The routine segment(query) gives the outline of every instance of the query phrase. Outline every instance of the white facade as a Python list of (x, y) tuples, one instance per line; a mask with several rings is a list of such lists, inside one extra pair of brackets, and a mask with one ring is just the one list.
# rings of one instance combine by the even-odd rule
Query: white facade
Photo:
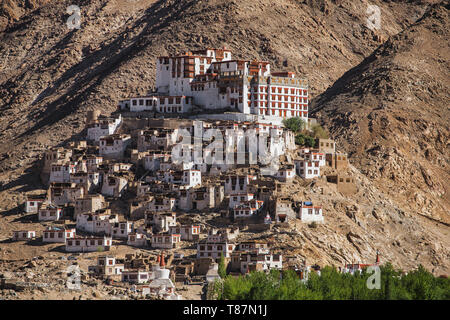
[(324, 219), (322, 210), (322, 206), (316, 206), (312, 204), (314, 203), (308, 202), (302, 202), (300, 210), (298, 214), (298, 218), (303, 222), (318, 222), (323, 223)]
[(51, 168), (49, 182), (50, 183), (54, 182), (59, 183), (66, 183), (70, 182), (70, 175), (76, 172), (76, 163), (66, 162), (65, 164), (59, 163), (55, 163), (51, 164)]
[(62, 215), (62, 209), (58, 207), (52, 206), (46, 206), (44, 205), (39, 208), (38, 215), (38, 220), (41, 221), (59, 221)]
[(241, 254), (241, 274), (245, 274), (252, 269), (257, 270), (268, 271), (273, 269), (282, 270), (282, 255), (278, 254), (274, 255), (275, 254), (253, 254), (247, 253), (249, 254)]
[(295, 160), (295, 164), (297, 175), (305, 179), (312, 179), (318, 177), (320, 177), (320, 163), (321, 162), (317, 161)]
[(149, 202), (147, 207), (149, 211), (162, 212), (168, 211), (172, 211), (175, 209), (176, 205), (176, 199), (174, 198), (159, 197), (155, 197)]
[(26, 240), (30, 240), (36, 237), (36, 231), (14, 231), (13, 233), (12, 240), (15, 241)]
[(114, 223), (111, 227), (111, 231), (110, 235), (114, 238), (123, 239), (128, 239), (128, 235), (133, 232), (133, 223), (131, 222), (125, 221), (127, 222), (118, 222)]
[(169, 229), (169, 233), (172, 234), (180, 234), (181, 236), (181, 240), (184, 241), (192, 241), (198, 239), (198, 238), (200, 234), (200, 226), (198, 225), (186, 225), (184, 226), (170, 226)]
[(225, 182), (225, 195), (229, 195), (233, 193), (243, 193), (247, 192), (247, 188), (249, 184), (257, 178), (256, 176), (248, 175), (234, 175), (227, 177), (227, 178)]
[(120, 197), (127, 187), (128, 181), (126, 178), (120, 177), (113, 174), (105, 174), (103, 177), (103, 181), (101, 190), (101, 194), (107, 196), (116, 197)]
[(294, 73), (290, 72), (271, 73), (269, 62), (259, 61), (232, 60), (231, 51), (224, 49), (214, 49), (208, 48), (174, 56), (165, 56), (157, 58), (156, 75), (156, 83), (157, 93), (149, 96), (131, 98), (120, 102), (121, 108), (128, 108), (132, 111), (152, 111), (166, 113), (178, 113), (191, 111), (191, 106), (196, 105), (206, 109), (213, 109), (230, 108), (246, 114), (251, 114), (260, 116), (286, 118), (296, 116), (308, 121), (308, 85), (306, 80), (296, 78)]
[(153, 234), (151, 238), (151, 247), (154, 248), (169, 249), (176, 248), (177, 246), (181, 241), (181, 235), (179, 234)]
[(233, 208), (233, 215), (235, 219), (244, 218), (250, 218), (256, 215), (261, 207), (262, 207), (264, 202), (262, 201), (253, 199), (253, 200), (246, 202), (242, 202), (241, 204), (237, 205)]
[(119, 159), (123, 158), (125, 151), (127, 147), (131, 142), (131, 136), (126, 134), (114, 134), (107, 136), (101, 137), (99, 140), (99, 154), (105, 158), (110, 159)]
[(153, 272), (149, 271), (137, 270), (125, 270), (120, 274), (122, 275), (121, 280), (122, 282), (126, 282), (136, 284), (146, 283), (152, 280), (153, 276)]
[(135, 247), (143, 247), (147, 246), (147, 241), (148, 239), (146, 234), (138, 232), (134, 232), (136, 233), (130, 233), (128, 234), (127, 245)]
[(45, 195), (38, 197), (29, 196), (25, 204), (25, 212), (28, 213), (37, 213), (39, 208), (45, 200)]
[(221, 254), (222, 254), (224, 258), (229, 258), (234, 250), (236, 246), (236, 244), (225, 241), (209, 241), (211, 240), (209, 237), (207, 241), (202, 241), (197, 244), (197, 258), (201, 258), (210, 257), (214, 259), (220, 258)]
[(168, 232), (170, 227), (172, 226), (176, 226), (176, 216), (175, 212), (168, 213), (146, 212), (145, 215), (145, 224), (147, 227), (151, 227), (157, 232)]
[(111, 235), (112, 231), (113, 224), (118, 223), (118, 219), (117, 215), (112, 215), (108, 213), (104, 214), (96, 214), (89, 213), (85, 214), (81, 214), (77, 215), (76, 225), (76, 229), (85, 232), (95, 234), (102, 234)]
[(295, 166), (290, 166), (282, 168), (281, 168), (275, 173), (274, 177), (282, 181), (289, 181), (295, 178)]
[(236, 193), (230, 195), (229, 204), (229, 208), (233, 209), (236, 206), (242, 203), (242, 202), (246, 202), (252, 200), (254, 197), (254, 195), (250, 193)]
[(190, 188), (194, 187), (198, 185), (201, 185), (201, 174), (200, 170), (187, 170), (183, 171), (183, 184), (188, 186)]

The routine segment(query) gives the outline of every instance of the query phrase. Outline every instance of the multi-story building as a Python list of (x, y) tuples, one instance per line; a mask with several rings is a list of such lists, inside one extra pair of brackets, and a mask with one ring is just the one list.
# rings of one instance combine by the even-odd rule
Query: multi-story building
[(175, 56), (162, 56), (157, 59), (156, 74), (156, 92), (148, 96), (131, 98), (120, 102), (121, 108), (127, 108), (131, 111), (153, 111), (165, 113), (179, 113), (191, 111), (193, 105), (199, 106), (205, 109), (219, 109), (230, 108), (243, 113), (284, 118), (291, 117), (300, 117), (307, 121), (308, 117), (308, 87), (307, 80), (297, 78), (293, 72), (281, 72), (271, 73), (269, 62), (232, 59), (231, 50), (206, 48), (206, 49), (189, 52)]

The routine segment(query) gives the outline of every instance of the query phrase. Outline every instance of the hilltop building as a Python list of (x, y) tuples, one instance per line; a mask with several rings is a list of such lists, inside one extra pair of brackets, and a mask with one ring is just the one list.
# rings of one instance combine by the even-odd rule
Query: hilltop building
[(255, 61), (232, 59), (231, 50), (207, 48), (206, 49), (188, 52), (174, 56), (162, 56), (157, 59), (156, 74), (156, 91), (146, 96), (134, 97), (120, 101), (120, 108), (132, 111), (150, 111), (162, 113), (183, 113), (192, 112), (196, 108), (201, 110), (228, 109), (245, 114), (278, 118), (299, 117), (308, 122), (308, 80), (297, 78), (294, 72), (271, 72), (270, 63), (265, 61)]

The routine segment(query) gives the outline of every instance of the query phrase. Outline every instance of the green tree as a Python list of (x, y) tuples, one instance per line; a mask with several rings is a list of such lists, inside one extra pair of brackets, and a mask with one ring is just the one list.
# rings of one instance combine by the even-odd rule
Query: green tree
[(305, 136), (302, 134), (298, 134), (295, 138), (295, 142), (296, 144), (301, 146), (305, 145)]

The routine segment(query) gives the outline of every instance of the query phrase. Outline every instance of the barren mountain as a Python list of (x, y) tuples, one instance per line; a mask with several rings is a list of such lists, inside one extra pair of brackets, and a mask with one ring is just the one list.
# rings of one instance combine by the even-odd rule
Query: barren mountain
[(409, 211), (448, 223), (450, 222), (450, 195), (449, 191), (450, 172), (449, 141), (450, 101), (449, 18), (449, 6), (439, 5), (429, 10), (419, 21), (391, 38), (357, 66), (347, 72), (327, 90), (316, 98), (314, 102), (316, 116), (324, 122), (342, 146), (350, 153), (352, 161), (379, 189), (384, 191)]
[[(31, 223), (20, 214), (25, 192), (40, 188), (38, 159), (45, 149), (81, 135), (86, 110), (99, 109), (106, 113), (116, 110), (119, 98), (148, 91), (154, 83), (155, 57), (203, 47), (228, 47), (237, 58), (268, 60), (273, 65), (272, 69), (292, 70), (309, 79), (316, 116), (330, 131), (341, 147), (350, 153), (353, 173), (359, 184), (358, 194), (348, 198), (328, 190), (293, 188), (294, 194), (323, 202), (327, 224), (316, 229), (305, 226), (294, 232), (280, 233), (274, 240), (297, 254), (322, 263), (341, 265), (344, 261), (373, 260), (375, 250), (380, 249), (386, 260), (406, 269), (421, 263), (438, 273), (450, 270), (448, 215), (449, 211), (448, 124), (448, 7), (440, 5), (431, 8), (427, 1), (371, 1), (381, 9), (382, 28), (375, 32), (367, 27), (367, 1), (259, 0), (171, 0), (165, 1), (143, 0), (26, 1), (24, 6), (7, 0), (0, 9), (0, 178), (0, 233), (5, 239), (11, 232)], [(73, 3), (81, 8), (81, 29), (68, 29), (66, 8)], [(24, 248), (19, 252), (3, 250), (3, 258), (25, 258), (39, 253)]]

